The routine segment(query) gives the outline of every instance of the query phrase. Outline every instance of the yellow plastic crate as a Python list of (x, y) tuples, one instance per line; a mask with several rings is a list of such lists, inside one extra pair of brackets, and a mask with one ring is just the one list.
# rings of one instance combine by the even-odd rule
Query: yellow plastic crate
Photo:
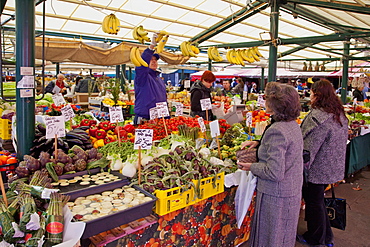
[(164, 215), (182, 208), (195, 204), (195, 203), (222, 192), (224, 192), (224, 172), (217, 174), (216, 181), (214, 176), (206, 178), (200, 180), (200, 185), (198, 185), (198, 180), (193, 180), (193, 182), (198, 191), (196, 194), (193, 187), (187, 190), (182, 187), (178, 187), (166, 190), (156, 190), (155, 195), (158, 199), (156, 202), (155, 212), (159, 215)]
[(11, 122), (7, 119), (0, 119), (0, 138), (6, 140), (11, 139), (11, 130), (12, 132), (11, 126)]
[(177, 210), (193, 204), (196, 203), (196, 199), (194, 194), (194, 190), (193, 188), (186, 190), (182, 187), (177, 187), (172, 189), (164, 190), (157, 190), (155, 191), (155, 195), (158, 199), (156, 202), (155, 212), (159, 215), (164, 215)]
[[(199, 193), (198, 197), (197, 198), (197, 202), (198, 202), (205, 199), (220, 193), (224, 192), (224, 176), (225, 176), (224, 172), (217, 174), (215, 178), (215, 176), (206, 178), (200, 180)], [(196, 181), (196, 186), (198, 182), (199, 181)]]

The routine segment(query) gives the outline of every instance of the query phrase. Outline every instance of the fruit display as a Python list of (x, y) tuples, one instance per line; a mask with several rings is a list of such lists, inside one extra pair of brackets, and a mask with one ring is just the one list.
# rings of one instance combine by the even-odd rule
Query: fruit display
[(180, 92), (169, 92), (167, 95), (168, 100), (171, 101), (179, 102), (186, 106), (190, 106), (190, 93), (187, 91), (184, 91)]
[(130, 61), (137, 67), (143, 66), (148, 67), (147, 61), (146, 63), (141, 56), (141, 54), (139, 48), (140, 47), (132, 47), (130, 51)]
[(228, 50), (226, 56), (227, 60), (232, 64), (240, 65), (244, 66), (244, 61), (249, 62), (247, 63), (252, 63), (260, 61), (260, 57), (262, 57), (262, 54), (259, 52), (258, 47), (251, 47), (253, 48), (245, 49), (241, 49), (243, 50), (237, 49), (239, 50), (232, 49)]
[(180, 49), (183, 56), (196, 57), (198, 53), (199, 55), (200, 50), (195, 45), (188, 41), (183, 41), (180, 45)]
[(150, 42), (151, 40), (148, 36), (148, 32), (144, 30), (143, 26), (141, 25), (139, 26), (134, 28), (132, 32), (132, 35), (134, 39), (139, 41), (140, 43), (144, 44), (146, 42)]
[(152, 200), (154, 199), (148, 196), (147, 196), (140, 191), (136, 189), (129, 186), (124, 186), (121, 188), (117, 188), (111, 191), (105, 191), (101, 193), (97, 194), (89, 195), (85, 197), (80, 197), (76, 198), (73, 202), (68, 202), (67, 205), (71, 210), (75, 220), (82, 221), (88, 221), (104, 217), (110, 214), (125, 210), (131, 207), (137, 206)]
[(220, 62), (222, 62), (224, 60), (222, 56), (220, 55), (218, 50), (217, 47), (209, 47), (207, 51), (208, 58), (213, 61)]
[(109, 14), (111, 15), (107, 15), (103, 20), (102, 24), (102, 28), (103, 32), (110, 34), (112, 34), (117, 35), (120, 30), (120, 22), (118, 18), (113, 14)]

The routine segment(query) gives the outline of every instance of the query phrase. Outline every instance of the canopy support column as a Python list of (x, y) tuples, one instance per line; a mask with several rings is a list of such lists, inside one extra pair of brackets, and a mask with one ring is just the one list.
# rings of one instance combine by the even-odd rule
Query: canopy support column
[(271, 42), (269, 46), (269, 59), (268, 82), (272, 81), (276, 81), (277, 58), (277, 44), (278, 32), (279, 12), (279, 0), (272, 0), (271, 3), (270, 25), (271, 38)]
[(347, 91), (348, 79), (348, 71), (349, 63), (350, 41), (348, 40), (347, 39), (344, 43), (344, 50), (343, 55), (344, 53), (342, 64), (343, 62), (343, 70), (342, 68), (343, 74), (342, 72), (341, 98), (342, 103), (345, 104), (346, 102)]

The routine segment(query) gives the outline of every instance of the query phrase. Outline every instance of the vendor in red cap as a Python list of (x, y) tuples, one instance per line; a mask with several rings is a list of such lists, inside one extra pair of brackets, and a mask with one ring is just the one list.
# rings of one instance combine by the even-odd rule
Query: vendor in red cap
[(134, 124), (140, 124), (144, 120), (150, 120), (149, 109), (156, 107), (156, 103), (163, 102), (167, 102), (166, 87), (164, 81), (159, 77), (160, 71), (158, 71), (158, 64), (159, 54), (154, 53), (154, 48), (157, 44), (156, 40), (157, 34), (156, 32), (153, 36), (150, 46), (141, 54), (144, 61), (149, 65), (148, 67), (142, 66), (136, 67), (135, 70), (136, 74), (134, 82), (135, 98), (135, 106), (134, 110), (135, 114)]

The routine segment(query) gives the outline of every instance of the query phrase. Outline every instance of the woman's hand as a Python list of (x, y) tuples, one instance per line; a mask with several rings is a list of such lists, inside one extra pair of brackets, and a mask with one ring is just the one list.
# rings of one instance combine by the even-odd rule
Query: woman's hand
[(252, 163), (237, 162), (238, 168), (245, 171), (250, 171), (250, 166), (251, 168)]
[(249, 146), (249, 150), (250, 148), (254, 148), (258, 145), (258, 141), (246, 141), (241, 144), (241, 149), (243, 149), (248, 146)]

